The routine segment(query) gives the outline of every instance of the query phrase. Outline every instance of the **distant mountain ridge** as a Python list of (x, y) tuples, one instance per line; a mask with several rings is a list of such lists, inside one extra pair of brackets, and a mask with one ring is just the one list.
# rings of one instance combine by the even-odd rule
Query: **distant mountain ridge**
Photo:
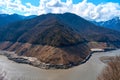
[(13, 22), (24, 20), (36, 17), (35, 15), (28, 16), (24, 16), (16, 14), (10, 14), (12, 15), (6, 14), (0, 14), (0, 27), (1, 27)]
[(95, 24), (99, 26), (100, 26), (112, 29), (120, 32), (120, 18), (118, 17), (116, 17), (112, 19), (107, 21), (97, 22), (92, 22)]
[(101, 49), (108, 48), (120, 48), (120, 32), (115, 31), (110, 29), (108, 29), (94, 25), (94, 24), (74, 14), (69, 13), (66, 13), (62, 14), (49, 14), (41, 15), (37, 17), (31, 19), (15, 22), (11, 24), (4, 27), (5, 28), (0, 29), (0, 49), (4, 50), (15, 51), (17, 55), (22, 55), (35, 57), (41, 61), (42, 62), (55, 65), (63, 65), (70, 64), (74, 65), (78, 64), (84, 60), (91, 52), (90, 48), (103, 48)]

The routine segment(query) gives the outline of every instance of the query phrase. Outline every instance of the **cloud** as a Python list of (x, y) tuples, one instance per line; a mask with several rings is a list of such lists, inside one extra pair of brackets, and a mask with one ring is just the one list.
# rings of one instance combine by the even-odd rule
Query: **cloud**
[(72, 0), (66, 0), (66, 2), (62, 2), (61, 0), (40, 0), (39, 5), (40, 6), (35, 6), (30, 3), (26, 3), (26, 5), (23, 5), (21, 2), (21, 0), (0, 0), (0, 13), (6, 13), (10, 14), (15, 13), (26, 15), (38, 15), (50, 13), (61, 13), (70, 12), (78, 15), (84, 18), (89, 20), (104, 21), (111, 19), (114, 17), (119, 16), (120, 18), (120, 4), (118, 3), (114, 3), (110, 2), (103, 4), (96, 5), (92, 3), (88, 2), (86, 1), (88, 0), (83, 0), (83, 1), (76, 4), (73, 4)]
[(58, 0), (51, 0), (51, 1), (47, 3), (47, 7), (63, 7), (63, 4)]

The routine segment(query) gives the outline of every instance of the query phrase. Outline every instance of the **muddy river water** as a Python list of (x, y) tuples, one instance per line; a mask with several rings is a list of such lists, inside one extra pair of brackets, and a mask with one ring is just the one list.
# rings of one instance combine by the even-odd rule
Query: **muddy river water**
[[(41, 69), (36, 67), (31, 66), (27, 64), (20, 64), (7, 59), (8, 58), (2, 55), (0, 55), (0, 70), (1, 72), (4, 71), (6, 72), (6, 78), (9, 80), (96, 80), (97, 77), (102, 70), (106, 65), (107, 64), (102, 63), (99, 59), (100, 57), (105, 56), (111, 56), (120, 55), (120, 50), (113, 50), (115, 51), (103, 52), (99, 52), (92, 54), (91, 58), (85, 63), (81, 65), (68, 69), (64, 69), (50, 70)], [(0, 52), (2, 52), (1, 50)]]

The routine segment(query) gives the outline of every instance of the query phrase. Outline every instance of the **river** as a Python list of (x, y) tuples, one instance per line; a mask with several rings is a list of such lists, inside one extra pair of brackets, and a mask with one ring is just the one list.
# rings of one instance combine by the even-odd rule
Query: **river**
[[(107, 64), (102, 63), (99, 59), (100, 57), (105, 56), (111, 56), (120, 55), (120, 50), (113, 50), (115, 51), (103, 52), (99, 52), (92, 54), (91, 58), (85, 63), (75, 67), (69, 69), (65, 69), (51, 70), (39, 69), (41, 68), (34, 67), (27, 64), (20, 64), (7, 59), (8, 58), (2, 55), (0, 55), (0, 69), (1, 71), (5, 71), (6, 73), (6, 78), (8, 78), (8, 80), (96, 80), (96, 78), (102, 70), (106, 65)], [(0, 52), (2, 52), (1, 50)]]

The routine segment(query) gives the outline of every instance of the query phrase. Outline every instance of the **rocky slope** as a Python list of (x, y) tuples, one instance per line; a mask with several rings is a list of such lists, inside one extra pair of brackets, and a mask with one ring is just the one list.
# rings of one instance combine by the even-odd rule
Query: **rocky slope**
[[(47, 64), (56, 65), (66, 65), (70, 64), (72, 65), (76, 65), (83, 61), (90, 53), (91, 52), (90, 49), (94, 47), (95, 48), (109, 48), (107, 47), (119, 48), (120, 46), (120, 33), (109, 29), (99, 27), (91, 23), (76, 15), (70, 13), (66, 13), (64, 14), (48, 14), (39, 16), (32, 19), (22, 21), (13, 23), (5, 27), (3, 28), (5, 29), (0, 29), (0, 49), (2, 50), (15, 51), (15, 53), (21, 56), (23, 55), (24, 56), (35, 57), (42, 62)], [(97, 45), (94, 44), (97, 43)]]
[[(3, 44), (3, 41), (0, 45), (0, 47), (2, 50), (15, 51), (18, 55), (22, 56), (20, 55), (31, 57), (35, 57), (42, 62), (51, 64), (58, 65), (64, 64), (64, 65), (68, 64), (72, 64), (75, 65), (79, 64), (79, 62), (83, 61), (86, 57), (87, 56), (89, 55), (90, 51), (87, 45), (84, 43), (72, 46), (60, 47), (55, 47), (47, 45), (34, 45), (27, 43), (23, 43), (15, 42), (17, 43), (4, 42)], [(10, 45), (9, 47), (7, 46)]]

